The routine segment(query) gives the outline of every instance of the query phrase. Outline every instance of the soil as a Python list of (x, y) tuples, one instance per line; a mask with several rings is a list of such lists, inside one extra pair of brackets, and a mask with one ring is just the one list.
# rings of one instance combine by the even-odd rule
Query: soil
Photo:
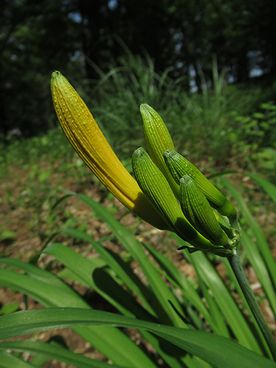
[[(73, 176), (53, 172), (49, 181), (44, 187), (38, 181), (37, 188), (34, 184), (31, 194), (28, 186), (30, 182), (28, 169), (15, 166), (10, 168), (6, 176), (0, 180), (0, 232), (2, 236), (0, 243), (0, 255), (7, 257), (18, 258), (24, 261), (28, 262), (40, 252), (49, 236), (65, 223), (70, 221), (75, 227), (86, 228), (88, 233), (96, 240), (110, 235), (107, 226), (91, 215), (91, 211), (86, 205), (75, 198), (70, 198), (54, 209), (52, 207), (57, 198), (64, 193), (73, 191), (83, 193), (109, 207), (120, 221), (129, 228), (134, 230), (138, 240), (149, 242), (166, 254), (174, 261), (187, 277), (194, 278), (196, 273), (193, 267), (184, 260), (180, 253), (175, 252), (175, 243), (167, 232), (160, 231), (147, 224), (142, 222), (127, 211), (118, 201), (108, 194), (104, 188), (87, 172), (81, 180), (75, 180)], [(104, 360), (100, 353), (95, 351), (81, 338), (68, 328), (62, 330), (40, 333), (34, 336), (35, 339), (46, 341), (58, 337), (63, 339), (65, 344), (72, 350), (95, 359)], [(272, 211), (268, 213), (262, 206), (256, 206), (256, 213), (259, 223), (264, 226), (271, 242), (275, 237), (274, 227), (276, 216)], [(2, 288), (0, 292), (0, 306), (17, 301), (19, 310), (26, 309), (26, 300), (21, 294)], [(264, 295), (252, 267), (247, 267), (247, 274), (254, 291), (258, 296)], [(261, 307), (264, 315), (271, 328), (275, 331), (275, 320), (266, 300), (262, 300)], [(87, 244), (83, 243), (78, 247), (67, 239), (60, 238), (69, 246), (73, 246), (87, 256), (95, 256), (95, 254)], [(264, 200), (260, 192), (254, 189), (254, 185), (248, 180), (243, 179), (244, 183), (250, 190), (256, 203), (260, 200)], [(119, 245), (109, 240), (104, 244), (115, 252), (121, 251)], [(53, 361), (49, 363), (45, 363), (44, 367), (69, 367), (69, 365)], [(44, 256), (39, 261), (40, 267), (45, 267), (52, 262), (51, 258)], [(30, 299), (28, 308), (41, 308), (38, 303)], [(106, 310), (106, 306), (100, 298), (95, 308)], [(223, 265), (218, 263), (218, 270), (225, 278), (225, 271)], [(85, 292), (77, 283), (72, 285), (81, 294)], [(58, 264), (51, 264), (53, 271), (58, 271), (60, 267)], [(44, 170), (48, 169), (47, 163), (43, 162)], [(139, 334), (133, 333), (135, 338), (139, 341)], [(141, 276), (141, 272), (138, 268), (136, 272)]]

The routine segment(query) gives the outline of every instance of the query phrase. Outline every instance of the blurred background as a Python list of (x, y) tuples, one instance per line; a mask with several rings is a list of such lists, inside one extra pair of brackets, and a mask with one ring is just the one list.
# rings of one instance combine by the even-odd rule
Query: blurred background
[[(59, 70), (68, 78), (87, 103), (111, 144), (127, 167), (133, 150), (144, 143), (139, 107), (140, 103), (148, 103), (158, 111), (167, 123), (178, 149), (208, 174), (224, 171), (240, 172), (239, 183), (243, 180), (255, 190), (245, 174), (256, 170), (274, 183), (276, 176), (276, 50), (275, 46), (276, 24), (276, 0), (179, 0), (175, 1), (161, 0), (40, 0), (1, 0), (0, 19), (0, 193), (1, 197), (0, 238), (11, 242), (22, 239), (33, 250), (30, 229), (38, 247), (40, 241), (48, 236), (55, 224), (50, 214), (51, 205), (67, 190), (86, 191), (95, 182), (103, 201), (107, 194), (72, 150), (59, 128), (52, 104), (49, 85), (52, 71)], [(263, 205), (253, 192), (257, 210), (262, 214)], [(78, 222), (78, 216), (63, 214), (65, 220)]]
[[(206, 89), (212, 89), (222, 98), (222, 82), (230, 84), (229, 99), (233, 98), (239, 87), (242, 91), (232, 105), (227, 107), (238, 113), (248, 113), (257, 109), (257, 105), (265, 101), (271, 101), (275, 96), (276, 51), (275, 46), (276, 24), (276, 4), (274, 0), (229, 0), (225, 1), (189, 0), (166, 1), (146, 0), (135, 1), (119, 0), (42, 0), (38, 2), (33, 0), (2, 0), (0, 19), (0, 109), (1, 133), (4, 138), (13, 134), (28, 137), (44, 133), (57, 125), (49, 93), (49, 81), (51, 72), (56, 69), (62, 71), (97, 110), (99, 120), (103, 122), (106, 129), (115, 124), (127, 129), (139, 122), (138, 107), (141, 102), (149, 102), (170, 118), (169, 123), (177, 125), (194, 119), (197, 130), (205, 118), (194, 110), (202, 108), (203, 101), (195, 102), (195, 94), (206, 94)], [(213, 106), (212, 124), (222, 125), (217, 115), (219, 107)]]

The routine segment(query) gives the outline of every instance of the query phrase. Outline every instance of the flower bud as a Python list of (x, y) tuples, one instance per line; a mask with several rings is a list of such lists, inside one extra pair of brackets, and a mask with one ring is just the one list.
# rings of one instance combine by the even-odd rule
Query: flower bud
[(84, 102), (73, 87), (68, 81), (60, 72), (57, 71), (52, 73), (51, 84), (51, 89), (54, 107), (61, 126), (66, 136), (73, 147), (80, 157), (90, 169), (108, 189), (116, 197), (128, 208), (153, 225), (161, 229), (167, 228), (165, 224), (146, 197), (141, 191), (137, 183), (125, 168), (106, 139), (93, 116)]
[(164, 154), (164, 158), (167, 165), (173, 177), (178, 184), (181, 178), (186, 175), (188, 175), (192, 178), (208, 200), (222, 215), (227, 216), (232, 219), (236, 218), (236, 210), (232, 205), (227, 199), (222, 192), (217, 189), (204, 175), (200, 170), (183, 156), (175, 151), (165, 151)]
[(199, 232), (209, 239), (215, 244), (223, 246), (227, 246), (229, 241), (227, 236), (217, 221), (213, 211), (205, 196), (197, 186), (194, 180), (190, 176), (186, 175), (180, 179), (180, 201), (183, 212), (185, 215)]
[(146, 104), (140, 104), (140, 110), (143, 122), (143, 127), (146, 146), (147, 151), (154, 163), (155, 163), (165, 176), (175, 194), (178, 196), (179, 192), (179, 186), (172, 177), (170, 171), (165, 163), (163, 155), (164, 151), (169, 150), (174, 150), (174, 144), (170, 134), (166, 125), (161, 117), (153, 108)]
[(164, 175), (154, 163), (144, 149), (140, 146), (134, 153), (132, 157), (132, 163), (134, 175), (141, 189), (152, 202), (162, 216), (170, 226), (171, 230), (174, 231), (183, 239), (202, 248), (211, 248), (213, 244), (196, 231), (196, 230), (183, 214), (180, 206), (171, 188)]

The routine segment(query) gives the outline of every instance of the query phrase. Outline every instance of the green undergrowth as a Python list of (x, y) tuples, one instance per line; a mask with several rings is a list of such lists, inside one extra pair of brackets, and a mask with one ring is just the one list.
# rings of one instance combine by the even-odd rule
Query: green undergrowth
[[(0, 345), (0, 355), (4, 367), (17, 366), (32, 366), (17, 352), (28, 351), (32, 357), (31, 363), (37, 362), (37, 367), (54, 359), (81, 367), (108, 367), (107, 364), (76, 353), (63, 344), (58, 344), (59, 332), (54, 330), (56, 340), (50, 339), (42, 341), (38, 338), (8, 341), (7, 339), (60, 327), (73, 329), (74, 333), (86, 341), (87, 345), (101, 352), (113, 367), (150, 367), (191, 368), (232, 367), (237, 365), (243, 368), (254, 366), (264, 368), (276, 366), (270, 359), (269, 352), (227, 261), (199, 252), (191, 254), (175, 250), (184, 242), (176, 238), (171, 245), (171, 255), (178, 253), (179, 259), (173, 262), (150, 242), (138, 241), (133, 232), (116, 220), (110, 210), (93, 199), (84, 195), (71, 194), (88, 208), (91, 217), (106, 224), (109, 233), (96, 238), (85, 229), (77, 229), (68, 224), (57, 229), (29, 264), (14, 258), (0, 258), (0, 286), (26, 295), (25, 310), (31, 300), (37, 301), (42, 308), (16, 312), (20, 307), (10, 300), (2, 311), (0, 332), (3, 339)], [(269, 245), (261, 228), (252, 215), (249, 206), (229, 180), (220, 178), (218, 184), (228, 192), (239, 208), (243, 227), (241, 248), (244, 268), (253, 268), (262, 291), (256, 295), (260, 304), (266, 298), (268, 310), (275, 312), (275, 267)], [(272, 201), (275, 197), (275, 189), (257, 175), (252, 176)], [(190, 266), (196, 271), (193, 277), (187, 276), (184, 271)], [(79, 246), (68, 246), (66, 239), (78, 241)], [(135, 338), (128, 332), (138, 328)], [(101, 308), (95, 302), (101, 297)], [(121, 250), (115, 251), (114, 244)], [(114, 247), (106, 246), (108, 241)], [(218, 261), (223, 268), (218, 269)], [(61, 200), (54, 211), (62, 204)], [(63, 200), (69, 200), (67, 195)]]
[[(172, 79), (170, 68), (161, 73), (156, 72), (154, 62), (149, 58), (140, 58), (127, 52), (127, 55), (117, 61), (116, 65), (110, 65), (108, 73), (95, 66), (98, 77), (97, 81), (85, 79), (77, 80), (74, 75), (66, 75), (82, 95), (107, 138), (121, 159), (128, 159), (135, 148), (143, 143), (139, 107), (140, 103), (147, 103), (157, 110), (164, 119), (176, 143), (177, 148), (195, 161), (206, 159), (223, 166), (232, 158), (238, 157), (239, 162), (247, 166), (257, 163), (264, 170), (275, 168), (275, 134), (276, 108), (274, 103), (276, 92), (275, 84), (268, 87), (258, 83), (238, 86), (225, 84), (226, 75), (223, 71), (219, 73), (216, 64), (213, 63), (211, 82), (206, 82), (204, 74), (201, 78), (201, 92), (187, 92), (187, 76)], [(14, 164), (25, 167), (44, 157), (50, 163), (54, 164), (58, 160), (65, 166), (72, 161), (73, 152), (58, 129), (54, 129), (43, 135), (29, 139), (13, 138), (11, 133), (4, 143), (0, 143), (0, 175), (6, 174), (9, 167)], [(249, 163), (248, 155), (253, 158)]]

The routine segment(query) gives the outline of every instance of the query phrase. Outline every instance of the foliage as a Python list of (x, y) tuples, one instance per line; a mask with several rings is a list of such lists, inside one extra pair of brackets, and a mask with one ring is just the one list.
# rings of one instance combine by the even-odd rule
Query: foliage
[[(186, 258), (196, 269), (196, 280), (186, 277), (179, 268), (160, 252), (149, 244), (138, 242), (134, 235), (116, 220), (110, 211), (90, 198), (83, 195), (77, 197), (92, 209), (95, 216), (107, 224), (111, 231), (108, 239), (121, 245), (122, 249), (119, 254), (105, 245), (106, 237), (96, 240), (87, 233), (85, 229), (74, 229), (69, 225), (61, 228), (55, 239), (51, 238), (43, 253), (50, 256), (64, 266), (60, 269), (55, 267), (53, 262), (48, 263), (47, 270), (33, 264), (27, 264), (15, 259), (1, 258), (0, 281), (1, 285), (26, 294), (43, 304), (47, 309), (25, 313), (11, 314), (2, 319), (2, 336), (7, 337), (56, 326), (70, 326), (93, 346), (100, 351), (117, 366), (141, 366), (141, 361), (145, 365), (151, 367), (162, 361), (169, 367), (219, 367), (223, 365), (232, 367), (236, 359), (241, 367), (248, 367), (258, 360), (258, 367), (276, 366), (271, 362), (261, 359), (260, 354), (268, 355), (266, 345), (261, 336), (234, 276), (226, 260), (224, 265), (228, 280), (226, 284), (222, 275), (216, 268), (216, 257), (209, 258), (200, 252), (191, 255), (185, 253)], [(253, 266), (272, 310), (276, 310), (275, 294), (273, 290), (275, 286), (272, 256), (262, 231), (252, 216), (248, 208), (229, 181), (219, 179), (233, 195), (240, 207), (244, 222), (242, 242), (244, 254), (244, 262)], [(57, 345), (26, 342), (4, 342), (0, 348), (18, 351), (29, 351), (32, 355), (44, 357), (44, 361), (52, 358), (82, 366), (90, 365), (100, 366)], [(80, 293), (67, 285), (68, 281), (80, 284), (101, 296), (116, 314), (112, 315), (105, 312), (93, 311), (94, 304), (83, 298)], [(66, 235), (87, 242), (97, 253), (97, 257), (87, 257), (60, 242)], [(124, 334), (114, 327), (97, 326), (93, 328), (94, 323), (140, 328), (140, 338), (147, 343), (143, 347), (134, 345), (128, 334)], [(262, 178), (263, 188), (269, 188), (268, 194), (272, 193), (272, 187)], [(145, 352), (146, 345), (155, 351), (153, 355)], [(228, 339), (235, 338), (241, 346), (233, 345)], [(133, 271), (133, 263), (139, 266), (139, 273)], [(121, 347), (130, 354), (122, 354)], [(51, 311), (50, 307), (63, 307)], [(244, 350), (242, 345), (255, 353)], [(170, 329), (163, 325), (175, 326)], [(8, 358), (15, 357), (9, 353)], [(14, 311), (12, 307), (7, 313)], [(217, 347), (223, 344), (223, 349)]]
[[(245, 154), (251, 147), (255, 147), (254, 153), (259, 163), (262, 155), (270, 155), (268, 159), (264, 158), (263, 162), (271, 166), (274, 162), (270, 154), (272, 148), (267, 140), (265, 146), (258, 144), (260, 138), (251, 135), (249, 140), (249, 123), (240, 123), (244, 118), (251, 121), (250, 112), (255, 110), (255, 104), (269, 97), (273, 90), (264, 95), (261, 88), (239, 88), (225, 85), (225, 74), (219, 74), (214, 61), (213, 68), (213, 81), (214, 89), (209, 88), (206, 81), (202, 75), (202, 83), (203, 93), (188, 94), (182, 89), (183, 78), (173, 79), (169, 76), (169, 68), (160, 74), (156, 70), (154, 63), (150, 58), (144, 60), (127, 52), (126, 56), (121, 59), (106, 73), (97, 67), (99, 82), (95, 85), (86, 80), (84, 87), (80, 92), (90, 107), (91, 101), (95, 117), (100, 124), (101, 128), (121, 158), (126, 159), (129, 155), (142, 141), (142, 132), (140, 128), (140, 118), (137, 106), (142, 102), (146, 102), (153, 106), (158, 106), (162, 116), (168, 124), (169, 129), (173, 132), (177, 147), (184, 147), (184, 151), (197, 161), (202, 157), (208, 157), (210, 161), (218, 161), (218, 165), (224, 165), (232, 153), (241, 157), (241, 164), (245, 162), (249, 154)], [(53, 163), (60, 159), (65, 163), (69, 164), (73, 154), (64, 138), (53, 128), (46, 134), (28, 140), (15, 136), (11, 136), (8, 143), (1, 142), (0, 174), (7, 172), (10, 163), (15, 162), (19, 165), (28, 165), (47, 155), (49, 160)], [(263, 111), (265, 125), (271, 127), (272, 134), (273, 112), (269, 110), (270, 103), (262, 103), (269, 109)]]
[[(260, 2), (229, 0), (223, 3), (202, 0), (198, 3), (193, 0), (177, 1), (172, 4), (166, 0), (160, 2), (144, 0), (138, 2), (120, 1), (93, 1), (43, 0), (38, 3), (33, 0), (3, 0), (1, 4), (0, 27), (0, 107), (1, 133), (6, 135), (15, 129), (25, 136), (35, 135), (45, 131), (54, 126), (52, 111), (49, 101), (48, 81), (49, 75), (53, 70), (57, 69), (81, 81), (81, 85), (93, 83), (89, 93), (93, 92), (99, 76), (95, 67), (100, 67), (106, 75), (114, 65), (114, 60), (118, 60), (126, 54), (126, 49), (139, 58), (147, 54), (153, 63), (158, 74), (168, 73), (173, 79), (183, 78), (182, 88), (187, 92), (196, 87), (202, 92), (202, 74), (204, 74), (208, 85), (212, 85), (212, 59), (216, 56), (219, 72), (225, 71), (226, 81), (239, 82), (248, 81), (249, 75), (257, 72), (269, 75), (263, 89), (270, 88), (275, 72), (274, 21), (275, 1), (267, 0)], [(159, 96), (162, 101), (163, 89)], [(181, 108), (186, 105), (184, 100)]]
[(266, 172), (272, 179), (275, 179), (276, 159), (276, 107), (274, 103), (268, 102), (266, 103), (262, 103), (257, 111), (249, 115), (243, 116), (236, 115), (235, 120), (236, 130), (234, 142), (234, 149), (239, 156), (247, 157), (247, 162)]
[(135, 57), (128, 51), (126, 55), (122, 58), (106, 73), (98, 67), (99, 83), (94, 87), (92, 96), (88, 95), (89, 85), (84, 94), (85, 102), (93, 101), (92, 108), (95, 116), (105, 134), (117, 152), (124, 158), (140, 144), (142, 139), (142, 133), (140, 127), (140, 118), (137, 106), (145, 102), (154, 107), (158, 105), (158, 110), (168, 125), (170, 131), (174, 132), (174, 139), (177, 147), (182, 147), (196, 159), (207, 155), (215, 161), (218, 156), (221, 164), (228, 159), (233, 146), (243, 138), (238, 128), (233, 116), (246, 114), (255, 109), (256, 102), (265, 100), (273, 92), (273, 88), (264, 95), (261, 88), (248, 88), (229, 86), (225, 83), (225, 73), (219, 73), (217, 65), (214, 60), (212, 71), (212, 82), (213, 88), (209, 86), (203, 74), (201, 80), (202, 94), (197, 93), (191, 94), (182, 89), (185, 77), (174, 79), (170, 78), (170, 69), (166, 69), (163, 73), (158, 73), (152, 59)]

